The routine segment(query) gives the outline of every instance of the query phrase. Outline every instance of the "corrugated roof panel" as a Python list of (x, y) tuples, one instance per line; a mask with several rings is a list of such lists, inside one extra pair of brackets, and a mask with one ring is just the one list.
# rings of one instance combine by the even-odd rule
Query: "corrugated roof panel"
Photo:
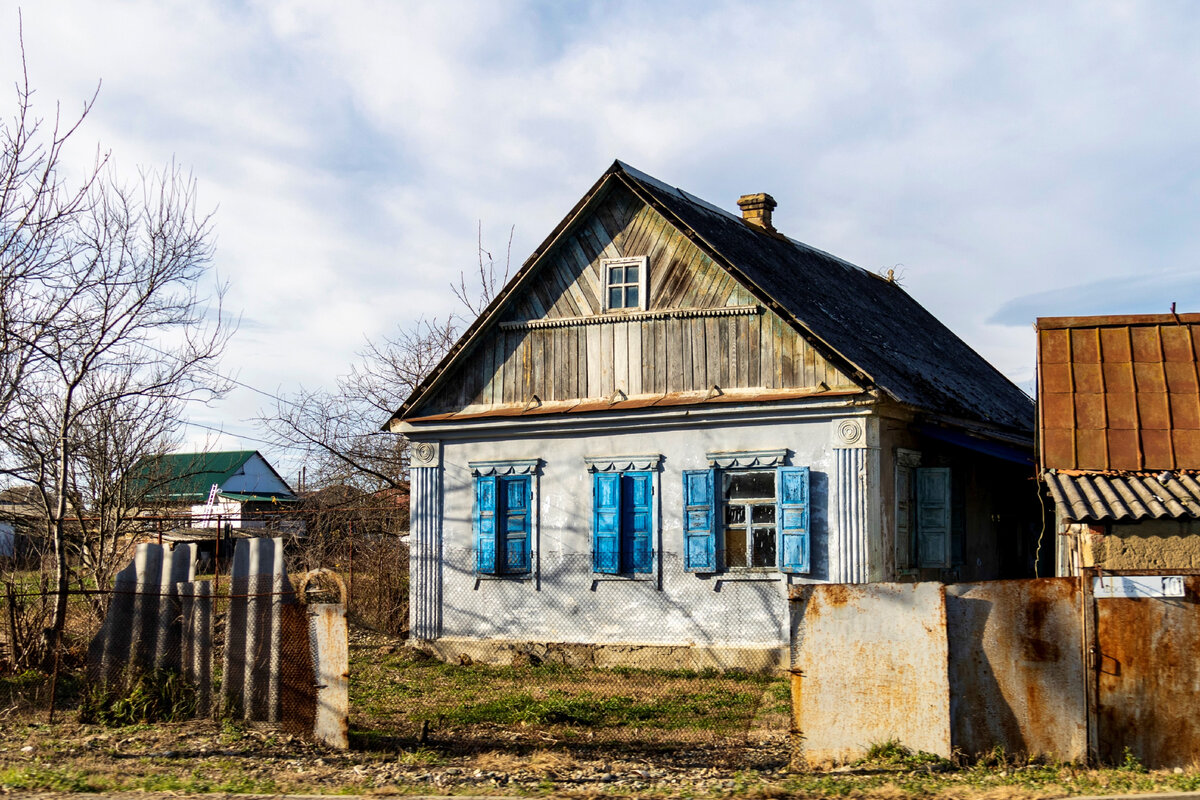
[(1177, 519), (1200, 518), (1200, 484), (1193, 473), (1173, 471), (1162, 473), (1068, 472), (1050, 471), (1043, 475), (1060, 513), (1065, 519), (1078, 522), (1093, 521), (1125, 522), (1146, 519)]

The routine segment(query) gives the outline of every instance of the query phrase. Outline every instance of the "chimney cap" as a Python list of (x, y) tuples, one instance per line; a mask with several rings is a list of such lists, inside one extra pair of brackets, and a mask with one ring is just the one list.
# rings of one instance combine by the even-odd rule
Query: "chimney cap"
[(742, 211), (743, 219), (748, 223), (762, 228), (769, 231), (775, 231), (771, 218), (772, 211), (777, 207), (777, 203), (772, 196), (766, 193), (742, 195), (737, 202), (739, 207)]

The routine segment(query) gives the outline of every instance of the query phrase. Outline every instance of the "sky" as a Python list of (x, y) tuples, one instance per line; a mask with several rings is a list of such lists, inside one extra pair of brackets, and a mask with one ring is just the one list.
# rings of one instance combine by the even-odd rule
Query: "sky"
[(99, 96), (68, 157), (83, 166), (101, 145), (121, 175), (175, 161), (196, 176), (201, 207), (215, 209), (214, 279), (229, 284), (225, 304), (241, 321), (220, 369), (243, 384), (214, 405), (191, 409), (188, 445), (259, 450), (291, 470), (252, 421), (273, 394), (332, 387), (366, 343), (421, 318), (460, 310), (449, 286), (477, 263), (477, 239), (502, 259), (511, 232), (514, 270), (616, 158), (733, 212), (739, 195), (767, 191), (779, 202), (773, 221), (781, 232), (873, 271), (893, 269), (907, 291), (1012, 380), (1032, 392), (1036, 317), (1120, 313), (1200, 312), (1200, 5), (1189, 2), (721, 2), (717, 1), (257, 2), (62, 2), (0, 5), (0, 112), (14, 106), (4, 91), (19, 75), (18, 20), (22, 20), (27, 71), (42, 113), (74, 114), (99, 86)]

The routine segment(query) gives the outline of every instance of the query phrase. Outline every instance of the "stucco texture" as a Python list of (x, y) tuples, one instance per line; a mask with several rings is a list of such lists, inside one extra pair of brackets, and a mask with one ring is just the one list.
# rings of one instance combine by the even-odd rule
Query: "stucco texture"
[(1155, 569), (1200, 569), (1200, 521), (1148, 520), (1138, 524), (1112, 525), (1109, 533), (1084, 532), (1080, 537), (1084, 565), (1114, 570)]

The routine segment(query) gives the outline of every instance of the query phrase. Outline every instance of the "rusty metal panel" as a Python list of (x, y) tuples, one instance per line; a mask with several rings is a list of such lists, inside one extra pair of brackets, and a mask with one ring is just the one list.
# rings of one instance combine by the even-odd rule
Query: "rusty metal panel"
[(949, 757), (952, 753), (944, 586), (938, 583), (897, 584), (877, 583), (856, 585), (818, 584), (793, 587), (791, 596), (793, 717), (798, 736), (796, 755), (810, 763), (839, 762), (861, 757), (871, 744), (896, 739), (911, 748)]
[(1096, 598), (1095, 609), (1099, 655), (1095, 675), (1098, 686), (1097, 730), (1099, 758), (1110, 763), (1123, 761), (1126, 748), (1149, 768), (1187, 766), (1200, 758), (1200, 719), (1194, 711), (1200, 690), (1200, 576), (1186, 576), (1184, 598)]
[(1200, 314), (1039, 318), (1038, 322), (1039, 424), (1042, 444), (1041, 465), (1043, 469), (1127, 470), (1165, 470), (1200, 469), (1200, 358)]
[(964, 583), (946, 587), (946, 607), (949, 654), (950, 705), (954, 748), (968, 755), (982, 754), (1000, 745), (1009, 754), (1046, 755), (1062, 761), (1083, 761), (1087, 754), (1086, 698), (1085, 671), (1082, 656), (1082, 611), (1079, 580), (1072, 578)]

